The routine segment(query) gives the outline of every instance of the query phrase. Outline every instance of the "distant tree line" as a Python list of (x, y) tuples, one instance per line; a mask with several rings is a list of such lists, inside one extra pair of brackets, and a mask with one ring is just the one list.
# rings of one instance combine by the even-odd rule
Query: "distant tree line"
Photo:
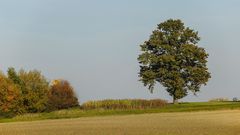
[(79, 104), (73, 88), (67, 80), (55, 80), (50, 83), (41, 73), (41, 72), (36, 70), (26, 71), (22, 69), (18, 72), (12, 67), (8, 68), (7, 75), (0, 73), (0, 115), (10, 116), (15, 115), (26, 113), (33, 113), (65, 109), (78, 106)]

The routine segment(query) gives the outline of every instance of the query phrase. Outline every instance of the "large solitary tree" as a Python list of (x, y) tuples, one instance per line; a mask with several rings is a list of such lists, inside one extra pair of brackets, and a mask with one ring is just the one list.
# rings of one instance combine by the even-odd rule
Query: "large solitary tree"
[(149, 89), (152, 93), (156, 83), (158, 82), (165, 87), (169, 95), (173, 97), (173, 103), (177, 103), (178, 99), (180, 99), (188, 95), (189, 90), (195, 94), (199, 91), (201, 86), (206, 84), (211, 77), (206, 64), (208, 56), (204, 48), (196, 46), (200, 39), (197, 32), (189, 28), (184, 26), (184, 23), (180, 20), (176, 20), (170, 19), (159, 24), (156, 30), (153, 31), (149, 39), (140, 45), (142, 53), (138, 58), (140, 65), (140, 71), (139, 76), (141, 81), (143, 82), (144, 86), (148, 86)]

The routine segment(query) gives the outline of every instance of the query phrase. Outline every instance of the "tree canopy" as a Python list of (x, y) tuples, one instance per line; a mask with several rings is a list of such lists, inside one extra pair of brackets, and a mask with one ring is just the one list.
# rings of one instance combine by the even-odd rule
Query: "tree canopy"
[(20, 85), (21, 90), (23, 98), (23, 104), (27, 112), (33, 112), (31, 113), (37, 112), (41, 112), (45, 110), (46, 108), (48, 99), (47, 94), (49, 90), (49, 83), (46, 78), (42, 75), (40, 71), (34, 70), (28, 71), (20, 70), (18, 74), (19, 78), (20, 78), (22, 83)]
[(74, 92), (74, 90), (73, 88), (67, 80), (63, 80), (59, 79), (60, 80), (55, 80), (53, 81), (49, 92), (48, 93), (48, 109), (51, 110), (65, 109), (78, 106), (79, 105), (78, 100)]
[(21, 113), (20, 104), (21, 104), (20, 99), (21, 99), (20, 92), (17, 86), (11, 80), (7, 78), (4, 74), (0, 73), (0, 115), (7, 114), (9, 115)]
[(188, 90), (195, 94), (199, 91), (201, 86), (206, 84), (211, 76), (208, 71), (207, 64), (207, 59), (209, 55), (206, 52), (204, 48), (197, 46), (197, 44), (200, 40), (200, 37), (198, 36), (198, 32), (194, 31), (194, 30), (184, 26), (184, 23), (180, 20), (176, 20), (171, 19), (159, 24), (156, 30), (153, 31), (149, 39), (140, 45), (142, 53), (139, 55), (138, 60), (140, 64), (140, 69), (139, 76), (141, 81), (143, 82), (144, 86), (148, 86), (149, 90), (153, 92), (155, 84), (157, 82), (164, 86), (169, 94), (169, 95), (173, 97), (173, 103), (177, 102), (177, 100), (182, 98), (188, 95)]

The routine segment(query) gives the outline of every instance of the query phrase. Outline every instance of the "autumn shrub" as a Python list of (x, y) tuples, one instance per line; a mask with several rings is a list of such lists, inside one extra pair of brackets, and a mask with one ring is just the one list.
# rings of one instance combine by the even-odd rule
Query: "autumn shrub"
[(67, 109), (68, 108), (79, 106), (78, 100), (74, 92), (73, 88), (68, 81), (64, 80), (56, 80), (54, 84), (49, 86), (49, 81), (42, 75), (40, 71), (34, 70), (26, 71), (22, 69), (16, 72), (14, 68), (10, 67), (7, 72), (7, 75), (0, 73), (0, 118), (4, 115), (12, 114), (33, 113), (43, 112), (51, 110)]
[(147, 100), (143, 99), (122, 99), (116, 100), (110, 99), (108, 100), (93, 101), (89, 101), (87, 102), (82, 104), (81, 107), (83, 109), (140, 109), (155, 108), (159, 108), (164, 106), (167, 105), (167, 101), (166, 100), (158, 99)]
[(21, 98), (20, 91), (16, 85), (4, 75), (5, 74), (0, 73), (0, 115), (9, 116), (11, 116), (22, 113), (21, 112)]
[(79, 106), (78, 100), (74, 92), (74, 90), (73, 88), (68, 81), (64, 80), (55, 80), (51, 86), (50, 91), (48, 93), (48, 111), (64, 109), (66, 109), (74, 107)]

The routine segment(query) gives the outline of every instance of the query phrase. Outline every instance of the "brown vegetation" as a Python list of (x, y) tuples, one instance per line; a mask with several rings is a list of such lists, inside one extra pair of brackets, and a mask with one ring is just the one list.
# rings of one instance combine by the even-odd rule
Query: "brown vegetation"
[(74, 90), (73, 88), (68, 81), (64, 80), (55, 80), (51, 87), (49, 92), (48, 93), (48, 109), (50, 110), (54, 110), (65, 109), (78, 106), (79, 105), (78, 100), (74, 92)]
[(159, 108), (164, 106), (167, 105), (167, 101), (166, 100), (156, 99), (149, 100), (139, 99), (123, 99), (121, 100), (109, 100), (93, 101), (89, 101), (85, 103), (81, 106), (84, 109), (140, 109), (155, 108)]

